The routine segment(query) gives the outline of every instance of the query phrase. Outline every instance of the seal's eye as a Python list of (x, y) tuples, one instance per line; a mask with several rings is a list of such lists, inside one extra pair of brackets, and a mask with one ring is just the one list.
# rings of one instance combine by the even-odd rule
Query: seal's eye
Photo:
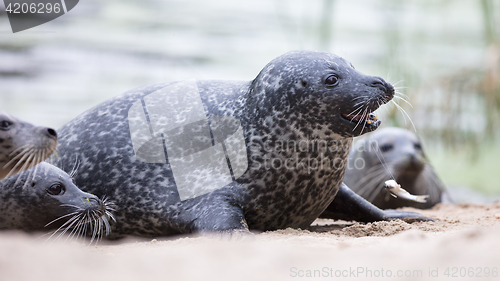
[(422, 150), (421, 144), (419, 143), (415, 143), (414, 146), (415, 149), (418, 150)]
[(48, 193), (52, 195), (60, 195), (64, 194), (65, 190), (65, 188), (62, 184), (58, 183), (51, 185), (47, 190), (46, 188), (47, 193)]
[(393, 145), (391, 144), (385, 144), (381, 146), (380, 145), (380, 150), (383, 152), (387, 152), (393, 149)]
[(338, 80), (339, 80), (337, 76), (335, 75), (332, 75), (328, 76), (325, 80), (325, 84), (328, 86), (336, 86), (338, 84)]
[(1, 121), (0, 122), (0, 130), (2, 130), (6, 131), (10, 129), (10, 126), (13, 124), (9, 121), (5, 120)]

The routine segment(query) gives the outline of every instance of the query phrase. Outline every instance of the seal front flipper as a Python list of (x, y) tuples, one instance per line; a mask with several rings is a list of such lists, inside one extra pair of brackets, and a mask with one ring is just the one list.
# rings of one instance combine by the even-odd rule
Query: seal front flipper
[(320, 217), (325, 218), (348, 220), (353, 220), (361, 222), (369, 222), (387, 220), (400, 219), (407, 222), (424, 221), (433, 221), (433, 220), (417, 213), (411, 212), (392, 210), (385, 211), (378, 208), (351, 190), (343, 183), (342, 183), (333, 201), (322, 214)]
[[(179, 217), (178, 224), (183, 225), (183, 228), (189, 233), (199, 233), (203, 234), (216, 233), (238, 233), (243, 232), (250, 233), (248, 227), (243, 211), (237, 199), (226, 191), (218, 190), (211, 193), (193, 199), (189, 199), (183, 202), (184, 208)], [(237, 184), (234, 182), (229, 185)], [(191, 202), (188, 200), (194, 200)]]
[(403, 211), (397, 210), (384, 210), (384, 220), (388, 220), (399, 219), (404, 220), (404, 221), (409, 223), (421, 221), (434, 221), (434, 219), (426, 217), (418, 213), (414, 212)]

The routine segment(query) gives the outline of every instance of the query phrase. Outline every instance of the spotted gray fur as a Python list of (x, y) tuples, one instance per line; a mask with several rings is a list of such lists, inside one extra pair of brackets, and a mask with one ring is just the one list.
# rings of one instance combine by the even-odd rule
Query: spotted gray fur
[[(347, 158), (353, 137), (376, 129), (381, 122), (368, 115), (382, 104), (388, 102), (394, 95), (394, 88), (381, 78), (365, 75), (357, 71), (344, 59), (329, 53), (309, 51), (294, 51), (279, 57), (269, 63), (253, 81), (196, 81), (207, 116), (229, 116), (237, 118), (241, 123), (247, 148), (248, 169), (242, 176), (222, 188), (201, 196), (183, 201), (179, 197), (169, 163), (154, 164), (137, 161), (132, 145), (127, 115), (132, 104), (149, 94), (173, 83), (163, 83), (134, 89), (101, 104), (85, 112), (60, 129), (59, 157), (53, 157), (51, 161), (57, 165), (77, 158), (81, 163), (76, 179), (77, 184), (84, 190), (100, 196), (106, 196), (116, 202), (116, 222), (113, 226), (113, 235), (163, 236), (183, 233), (220, 231), (240, 229), (269, 230), (291, 227), (304, 228), (310, 225), (334, 199), (342, 184)], [(332, 165), (314, 169), (300, 164), (313, 159), (331, 159)], [(291, 148), (301, 141), (308, 141), (311, 147), (320, 147), (314, 143), (327, 142), (330, 150)], [(297, 160), (294, 169), (266, 165), (266, 161), (283, 162), (289, 158)], [(278, 149), (280, 142), (286, 141), (290, 149)], [(362, 117), (362, 121), (348, 120), (345, 116)]]

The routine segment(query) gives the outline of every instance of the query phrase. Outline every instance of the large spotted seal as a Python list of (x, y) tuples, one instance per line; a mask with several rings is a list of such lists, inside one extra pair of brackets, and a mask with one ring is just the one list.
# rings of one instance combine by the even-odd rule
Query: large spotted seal
[[(420, 140), (415, 134), (405, 129), (391, 127), (376, 130), (354, 144), (350, 154), (344, 181), (351, 189), (378, 207), (384, 209), (392, 209), (407, 206), (424, 209), (429, 208), (442, 201), (450, 202), (449, 197), (444, 186), (434, 171), (425, 154)], [(409, 193), (417, 195), (429, 195), (426, 203), (421, 203), (395, 198), (383, 187), (386, 180), (393, 178)]]
[(29, 169), (50, 156), (55, 150), (57, 143), (57, 135), (55, 130), (45, 127), (38, 127), (18, 119), (0, 110), (0, 180), (13, 174)]
[[(394, 96), (394, 88), (381, 78), (362, 74), (343, 58), (329, 53), (310, 51), (294, 51), (281, 56), (270, 62), (253, 81), (193, 81), (157, 84), (132, 90), (103, 103), (85, 112), (58, 130), (60, 136), (59, 157), (51, 159), (56, 165), (78, 156), (81, 164), (75, 179), (81, 188), (98, 196), (106, 196), (116, 202), (116, 223), (113, 227), (113, 235), (162, 236), (182, 233), (242, 230), (270, 230), (286, 228), (306, 228), (335, 200), (330, 213), (348, 218), (369, 221), (397, 218), (426, 219), (415, 213), (385, 212), (373, 206), (357, 195), (342, 183), (347, 158), (353, 137), (376, 129), (381, 122), (370, 113)], [(229, 176), (229, 181), (219, 188), (207, 193), (199, 192), (200, 182), (221, 181)], [(184, 123), (188, 125), (175, 128), (170, 123)], [(214, 128), (222, 125), (230, 128), (221, 131)], [(198, 100), (191, 94), (194, 90), (198, 95)]]
[(94, 238), (100, 238), (110, 231), (108, 219), (113, 219), (112, 204), (106, 200), (101, 200), (94, 195), (82, 191), (76, 187), (70, 175), (56, 167), (45, 162), (36, 165), (37, 173), (30, 171), (35, 168), (19, 173), (17, 177), (9, 177), (0, 181), (0, 230), (11, 229), (30, 231), (36, 231), (57, 230), (61, 233), (70, 233), (75, 236), (90, 234)]

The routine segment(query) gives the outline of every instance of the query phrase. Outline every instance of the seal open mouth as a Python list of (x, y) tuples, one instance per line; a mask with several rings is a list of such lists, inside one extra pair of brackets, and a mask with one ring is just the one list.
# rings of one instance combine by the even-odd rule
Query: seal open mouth
[[(382, 122), (376, 118), (378, 116), (373, 113), (369, 113), (369, 114), (360, 115), (356, 115), (340, 114), (343, 119), (360, 126), (364, 125), (365, 127), (368, 126), (374, 126), (376, 127)], [(364, 124), (360, 122), (364, 122), (366, 124)]]

